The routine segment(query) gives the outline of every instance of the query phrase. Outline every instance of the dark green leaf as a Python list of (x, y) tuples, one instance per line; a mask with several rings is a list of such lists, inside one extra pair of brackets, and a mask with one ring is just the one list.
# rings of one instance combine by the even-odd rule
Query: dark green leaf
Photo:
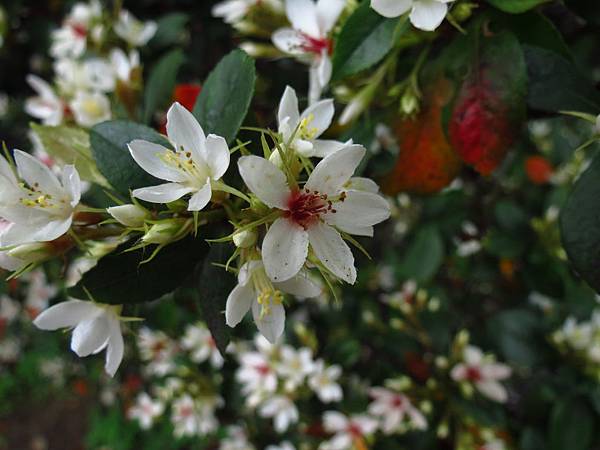
[(554, 406), (549, 426), (549, 436), (550, 450), (590, 450), (594, 431), (594, 416), (589, 406), (585, 403), (583, 399), (573, 398), (568, 398), (561, 401)]
[(507, 360), (521, 365), (531, 366), (539, 362), (542, 356), (543, 344), (543, 334), (540, 330), (540, 322), (538, 317), (532, 312), (523, 309), (505, 310), (498, 314), (491, 319), (488, 325), (488, 333), (493, 339), (500, 350), (503, 357)]
[(425, 282), (430, 280), (437, 272), (443, 261), (444, 253), (444, 247), (442, 239), (437, 228), (429, 226), (421, 229), (414, 238), (403, 259), (398, 269), (400, 276), (406, 279), (413, 279), (419, 282)]
[(600, 293), (600, 201), (600, 157), (597, 156), (590, 167), (578, 180), (561, 213), (561, 234), (564, 247), (575, 269), (583, 279)]
[(224, 312), (227, 298), (235, 284), (235, 278), (230, 274), (226, 272), (224, 268), (215, 266), (214, 263), (221, 264), (225, 264), (234, 250), (231, 245), (223, 244), (212, 244), (204, 262), (199, 268), (197, 276), (197, 284), (199, 303), (207, 325), (220, 352), (225, 356), (225, 351), (230, 339), (230, 328), (226, 325)]
[(144, 104), (143, 123), (149, 123), (154, 115), (158, 110), (166, 108), (172, 99), (174, 88), (176, 84), (178, 71), (185, 60), (183, 51), (179, 49), (175, 49), (166, 54), (155, 64), (150, 73), (144, 94)]
[[(363, 2), (346, 21), (335, 43), (333, 58), (333, 64), (332, 79), (337, 80), (355, 74), (372, 66), (384, 58), (394, 45), (395, 31), (399, 23), (398, 19), (388, 19), (375, 12), (370, 6), (370, 2)], [(402, 23), (403, 29), (408, 29), (407, 25)]]
[(235, 138), (245, 118), (253, 96), (256, 76), (254, 60), (241, 50), (234, 50), (222, 59), (208, 77), (198, 98), (193, 112), (207, 134), (212, 133), (223, 137), (230, 144)]
[(566, 111), (576, 111), (596, 114), (600, 113), (600, 94), (595, 88), (591, 80), (581, 73), (572, 62), (551, 51), (537, 47), (525, 45), (524, 49), (528, 70), (529, 83), (528, 104), (532, 109), (551, 112)]
[(189, 20), (189, 15), (181, 12), (177, 12), (166, 15), (158, 20), (156, 33), (147, 45), (155, 47), (164, 47), (178, 43), (184, 40), (187, 32), (186, 27)]
[(505, 12), (516, 14), (523, 13), (538, 6), (552, 0), (487, 0), (487, 2), (499, 9)]
[(100, 259), (97, 266), (85, 273), (82, 279), (77, 285), (69, 289), (69, 296), (86, 300), (88, 291), (97, 302), (115, 304), (125, 304), (140, 303), (155, 300), (173, 291), (182, 285), (193, 274), (198, 262), (202, 260), (208, 251), (208, 246), (204, 239), (189, 237), (185, 239), (167, 246), (163, 249), (150, 261), (144, 264), (139, 264), (148, 257), (153, 248), (140, 249), (124, 253), (132, 244), (126, 243), (121, 245), (112, 253)]
[(526, 428), (521, 436), (519, 448), (522, 450), (546, 450), (547, 446), (542, 435), (538, 431), (533, 428)]
[(130, 155), (127, 144), (136, 139), (140, 139), (168, 146), (168, 140), (152, 129), (142, 125), (126, 121), (111, 121), (98, 124), (90, 130), (90, 140), (93, 156), (100, 171), (115, 190), (126, 198), (129, 198), (129, 191), (138, 188), (159, 184), (163, 182), (153, 177), (140, 168)]

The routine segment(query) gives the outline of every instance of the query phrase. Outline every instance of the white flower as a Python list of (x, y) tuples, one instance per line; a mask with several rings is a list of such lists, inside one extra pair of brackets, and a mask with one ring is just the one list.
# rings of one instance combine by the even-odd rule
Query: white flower
[(26, 311), (31, 319), (35, 319), (41, 311), (47, 308), (49, 300), (57, 294), (58, 290), (57, 286), (53, 283), (49, 283), (43, 270), (36, 270), (28, 273), (26, 279), (29, 283), (24, 306)]
[(2, 295), (0, 298), (0, 337), (2, 334), (2, 329), (6, 324), (10, 324), (17, 316), (20, 311), (20, 304), (6, 295)]
[(259, 416), (266, 418), (273, 418), (275, 431), (279, 433), (283, 433), (288, 429), (290, 425), (297, 422), (299, 418), (299, 413), (297, 408), (293, 401), (286, 396), (281, 395), (277, 395), (269, 398), (263, 403), (259, 410)]
[(277, 445), (270, 445), (265, 448), (265, 450), (295, 450), (295, 448), (290, 442), (286, 441), (285, 441)]
[[(305, 157), (318, 157), (322, 158), (339, 150), (350, 144), (331, 140), (321, 140), (317, 138), (330, 126), (334, 113), (333, 100), (329, 99), (320, 101), (307, 108), (301, 115), (299, 111), (297, 95), (293, 88), (287, 86), (279, 104), (278, 117), (279, 132), (283, 136), (283, 141), (299, 154)], [(272, 155), (280, 155), (277, 151)]]
[(65, 234), (71, 227), (74, 209), (78, 205), (81, 195), (81, 184), (78, 172), (73, 166), (68, 165), (63, 168), (62, 176), (60, 181), (45, 165), (30, 155), (19, 150), (14, 150), (14, 156), (19, 180), (8, 163), (4, 158), (0, 158), (0, 216), (12, 224), (0, 234), (0, 247), (13, 246), (25, 243), (51, 241)]
[(54, 58), (75, 58), (80, 56), (86, 51), (87, 38), (92, 22), (100, 18), (102, 13), (102, 8), (100, 2), (96, 0), (92, 0), (89, 4), (81, 3), (77, 3), (66, 18), (61, 28), (52, 32), (52, 43), (50, 53)]
[(305, 378), (315, 370), (315, 364), (312, 355), (312, 351), (308, 348), (301, 348), (297, 350), (290, 346), (282, 346), (280, 354), (280, 358), (276, 368), (278, 375), (285, 379), (285, 389), (289, 392), (293, 392), (304, 382)]
[(276, 342), (283, 332), (285, 325), (285, 310), (283, 304), (283, 292), (302, 297), (309, 298), (318, 296), (321, 292), (321, 287), (312, 282), (305, 272), (301, 272), (286, 281), (272, 283), (266, 275), (263, 263), (258, 260), (252, 260), (244, 264), (240, 269), (238, 275), (238, 283), (229, 296), (226, 303), (226, 324), (234, 328), (243, 318), (251, 308), (254, 321), (261, 334), (272, 343)]
[(173, 341), (167, 335), (160, 331), (155, 332), (146, 327), (139, 330), (137, 344), (143, 359), (149, 363), (146, 368), (147, 372), (152, 375), (163, 376), (174, 370), (175, 365), (173, 360), (177, 350)]
[(344, 186), (350, 179), (365, 153), (365, 149), (358, 145), (351, 145), (324, 158), (315, 168), (301, 190), (291, 190), (288, 186), (286, 176), (280, 169), (265, 159), (255, 156), (243, 156), (238, 161), (239, 171), (248, 188), (267, 206), (281, 210), (282, 214), (268, 229), (262, 245), (262, 256), (266, 272), (270, 279), (276, 282), (283, 282), (297, 275), (307, 260), (309, 245), (315, 257), (334, 275), (351, 284), (357, 279), (352, 252), (342, 238), (338, 229), (346, 233), (372, 237), (374, 225), (388, 218), (390, 213), (389, 205), (385, 199), (376, 194), (358, 191), (345, 191)]
[(463, 355), (464, 363), (460, 363), (454, 366), (451, 372), (452, 379), (456, 381), (473, 383), (479, 392), (490, 399), (501, 403), (506, 402), (508, 395), (506, 389), (499, 381), (509, 378), (511, 374), (511, 368), (503, 364), (493, 362), (485, 359), (481, 349), (473, 346), (467, 346), (464, 350)]
[(92, 127), (95, 125), (108, 120), (111, 118), (111, 107), (110, 102), (107, 96), (99, 92), (91, 92), (79, 91), (70, 103), (70, 107), (73, 113), (76, 123), (84, 127)]
[(21, 344), (15, 337), (9, 336), (0, 341), (0, 362), (13, 362), (17, 360), (19, 356), (21, 349)]
[(416, 408), (412, 404), (409, 399), (404, 395), (384, 388), (377, 387), (370, 389), (370, 394), (374, 401), (369, 406), (369, 413), (379, 418), (381, 422), (381, 429), (385, 434), (389, 434), (408, 431), (408, 429), (424, 430), (427, 429), (427, 422), (423, 414)]
[(134, 17), (129, 11), (121, 10), (118, 21), (114, 27), (115, 33), (133, 47), (140, 47), (145, 45), (155, 34), (157, 29), (157, 25), (154, 21), (143, 22)]
[(131, 419), (137, 419), (142, 429), (150, 429), (155, 419), (163, 413), (164, 409), (164, 404), (157, 400), (153, 400), (147, 393), (143, 392), (137, 396), (135, 403), (127, 412), (127, 417)]
[(117, 73), (109, 61), (99, 58), (92, 58), (83, 62), (68, 59), (56, 61), (54, 65), (56, 83), (61, 93), (66, 96), (75, 97), (80, 91), (91, 92), (102, 92), (106, 93), (111, 92), (115, 89)]
[(227, 24), (234, 24), (242, 20), (252, 6), (256, 5), (261, 0), (225, 0), (214, 5), (211, 12), (214, 17), (222, 18)]
[(286, 14), (293, 28), (283, 28), (276, 31), (272, 37), (274, 45), (282, 51), (310, 64), (309, 79), (309, 104), (315, 103), (320, 97), (322, 92), (328, 84), (331, 78), (332, 66), (330, 55), (332, 48), (332, 42), (329, 35), (345, 6), (345, 0), (318, 0), (316, 4), (311, 0), (285, 0)]
[(186, 328), (185, 334), (181, 341), (182, 347), (190, 352), (190, 358), (193, 362), (200, 363), (209, 360), (213, 368), (220, 368), (223, 366), (224, 360), (216, 346), (215, 342), (209, 330), (201, 323), (194, 325), (188, 325)]
[(254, 450), (254, 446), (249, 443), (247, 435), (244, 429), (240, 426), (233, 426), (227, 427), (226, 438), (221, 439), (220, 443), (219, 450)]
[(352, 450), (356, 448), (354, 443), (362, 444), (359, 448), (365, 447), (363, 438), (375, 432), (377, 428), (377, 421), (369, 416), (363, 415), (356, 415), (348, 417), (338, 412), (332, 411), (326, 411), (323, 417), (323, 424), (326, 431), (335, 435), (329, 440), (323, 443), (319, 446), (319, 450)]
[(118, 79), (126, 83), (131, 82), (131, 75), (134, 70), (140, 67), (140, 57), (138, 52), (134, 50), (130, 51), (129, 55), (125, 54), (125, 52), (118, 48), (114, 48), (110, 54), (110, 61), (114, 72), (117, 78)]
[(34, 75), (28, 75), (26, 81), (38, 95), (27, 99), (24, 106), (26, 113), (36, 118), (41, 120), (44, 125), (55, 126), (59, 125), (63, 120), (65, 106), (63, 102), (55, 93), (52, 87), (44, 80)]
[(339, 401), (343, 398), (343, 393), (340, 385), (336, 382), (341, 375), (341, 366), (333, 365), (325, 368), (324, 361), (320, 360), (315, 363), (314, 371), (310, 376), (308, 382), (309, 387), (314, 391), (322, 402), (327, 403)]
[(247, 403), (252, 406), (258, 404), (263, 398), (263, 394), (272, 394), (277, 388), (278, 380), (274, 369), (269, 359), (262, 354), (257, 352), (246, 352), (241, 354), (239, 358), (240, 366), (236, 374), (236, 380), (242, 384), (242, 392), (246, 397)]
[(230, 160), (229, 149), (224, 138), (211, 134), (207, 137), (192, 113), (176, 102), (172, 105), (167, 114), (167, 134), (175, 150), (171, 150), (157, 144), (141, 140), (135, 140), (129, 144), (130, 153), (136, 162), (148, 173), (169, 183), (134, 190), (132, 196), (153, 203), (171, 203), (187, 194), (192, 194), (188, 207), (188, 211), (198, 211), (204, 208), (210, 201), (212, 194), (211, 182), (219, 180), (227, 170)]
[(171, 419), (175, 429), (174, 433), (176, 437), (191, 436), (204, 436), (216, 430), (219, 424), (214, 412), (216, 407), (220, 405), (223, 401), (218, 397), (203, 397), (199, 399), (193, 399), (188, 394), (184, 394), (173, 403), (172, 408), (172, 415)]
[(410, 22), (417, 28), (427, 31), (433, 31), (439, 26), (445, 17), (448, 11), (448, 5), (446, 4), (455, 0), (371, 0), (371, 7), (380, 14), (390, 18), (402, 15), (410, 11)]
[(43, 330), (55, 330), (63, 328), (74, 328), (71, 343), (71, 349), (80, 357), (96, 354), (106, 349), (106, 359), (105, 370), (110, 376), (114, 376), (123, 358), (124, 346), (119, 317), (121, 306), (107, 305), (87, 301), (71, 300), (57, 304), (42, 312), (34, 321), (34, 325)]
[(134, 228), (143, 227), (145, 220), (149, 218), (149, 212), (141, 206), (133, 204), (127, 204), (108, 208), (107, 211), (115, 220), (123, 225)]

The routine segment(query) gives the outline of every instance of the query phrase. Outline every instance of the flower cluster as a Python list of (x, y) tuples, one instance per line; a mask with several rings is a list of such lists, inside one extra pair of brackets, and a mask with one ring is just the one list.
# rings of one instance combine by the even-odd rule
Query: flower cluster
[(594, 378), (600, 377), (600, 311), (595, 309), (589, 321), (578, 321), (573, 317), (569, 317), (564, 323), (561, 328), (554, 332), (551, 337), (553, 344), (562, 352), (571, 355), (584, 364), (584, 371)]

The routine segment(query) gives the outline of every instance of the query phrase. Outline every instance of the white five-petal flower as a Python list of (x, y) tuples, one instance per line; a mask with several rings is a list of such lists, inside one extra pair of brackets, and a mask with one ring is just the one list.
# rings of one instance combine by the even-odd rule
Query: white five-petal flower
[(341, 413), (334, 411), (326, 411), (323, 416), (323, 424), (326, 431), (335, 435), (329, 441), (325, 441), (319, 446), (319, 450), (351, 450), (355, 448), (355, 444), (360, 443), (364, 444), (364, 438), (375, 432), (377, 428), (377, 421), (366, 415), (355, 415), (348, 417)]
[[(287, 86), (281, 99), (278, 112), (278, 130), (286, 144), (300, 155), (306, 157), (318, 157), (322, 158), (331, 154), (350, 144), (331, 140), (324, 140), (318, 139), (321, 135), (331, 124), (334, 114), (333, 100), (329, 99), (319, 101), (308, 108), (301, 114), (299, 113), (298, 99), (294, 89)], [(272, 155), (278, 155), (277, 151)]]
[(167, 134), (175, 150), (169, 149), (157, 144), (141, 140), (134, 140), (128, 146), (132, 156), (139, 166), (152, 175), (169, 183), (133, 190), (133, 197), (153, 203), (167, 203), (172, 202), (188, 194), (192, 194), (188, 207), (188, 211), (198, 211), (204, 208), (210, 201), (212, 194), (211, 182), (219, 180), (227, 170), (230, 160), (229, 149), (224, 138), (211, 134), (206, 137), (200, 125), (191, 113), (177, 102), (172, 105), (167, 114)]
[(309, 79), (309, 103), (315, 103), (320, 98), (321, 94), (331, 79), (332, 67), (330, 56), (332, 49), (332, 42), (329, 36), (345, 6), (345, 0), (319, 0), (315, 3), (311, 0), (286, 0), (286, 14), (293, 28), (283, 28), (276, 31), (272, 37), (274, 45), (282, 51), (296, 57), (302, 61), (310, 64)]
[(284, 282), (272, 282), (265, 274), (263, 263), (258, 260), (252, 260), (244, 264), (240, 269), (238, 276), (238, 284), (229, 295), (226, 305), (226, 322), (231, 327), (235, 327), (251, 308), (256, 326), (264, 337), (274, 344), (284, 331), (285, 321), (285, 310), (282, 303), (283, 297), (282, 292), (305, 298), (311, 298), (320, 295), (321, 287), (314, 283), (305, 272), (300, 272)]
[(427, 421), (422, 413), (416, 408), (413, 405), (406, 395), (383, 388), (379, 387), (374, 387), (369, 391), (373, 401), (369, 406), (369, 413), (379, 418), (381, 422), (381, 429), (386, 434), (405, 431), (411, 429), (423, 430), (427, 429)]
[(115, 33), (133, 47), (140, 47), (148, 43), (148, 42), (155, 34), (158, 27), (154, 21), (143, 22), (139, 20), (126, 10), (121, 10), (118, 20), (114, 27)]
[(62, 100), (56, 94), (51, 86), (44, 80), (34, 75), (28, 75), (26, 81), (38, 95), (27, 99), (25, 103), (25, 111), (31, 116), (41, 120), (44, 125), (55, 126), (60, 125), (63, 119), (65, 106)]
[(371, 0), (371, 7), (380, 14), (390, 18), (402, 15), (410, 11), (409, 17), (412, 24), (417, 28), (427, 31), (433, 31), (441, 24), (448, 11), (448, 4), (455, 0)]
[(285, 174), (271, 162), (257, 156), (246, 156), (239, 159), (238, 163), (241, 176), (250, 190), (267, 206), (281, 210), (281, 216), (269, 227), (262, 245), (262, 256), (267, 275), (275, 282), (282, 282), (290, 279), (299, 273), (308, 258), (309, 246), (315, 257), (334, 275), (352, 285), (357, 278), (352, 252), (337, 230), (352, 234), (372, 237), (374, 225), (388, 219), (390, 212), (389, 203), (382, 197), (373, 193), (353, 190), (347, 191), (345, 187), (365, 154), (365, 148), (359, 145), (350, 145), (320, 161), (302, 188), (293, 190), (288, 186)]
[(41, 330), (56, 330), (64, 328), (73, 328), (71, 343), (71, 349), (80, 357), (96, 354), (106, 349), (106, 357), (105, 370), (110, 376), (114, 376), (122, 360), (124, 351), (124, 344), (121, 332), (119, 313), (121, 306), (105, 305), (87, 301), (71, 300), (54, 305), (37, 316), (33, 323)]
[(0, 234), (0, 246), (5, 247), (26, 243), (51, 241), (65, 234), (71, 226), (73, 219), (73, 213), (80, 200), (81, 194), (81, 183), (78, 172), (72, 165), (68, 165), (63, 168), (61, 180), (44, 164), (30, 155), (19, 150), (14, 150), (14, 156), (19, 180), (6, 160), (0, 157), (0, 216), (12, 224)]
[(156, 418), (162, 414), (164, 410), (164, 404), (158, 400), (153, 400), (147, 393), (143, 392), (137, 396), (135, 403), (127, 412), (127, 417), (131, 419), (137, 419), (141, 428), (145, 430), (150, 429)]
[(336, 401), (340, 401), (343, 397), (343, 392), (340, 386), (337, 382), (342, 373), (341, 367), (335, 364), (326, 368), (323, 360), (317, 360), (314, 366), (314, 371), (310, 376), (308, 380), (308, 385), (317, 395), (322, 402), (327, 403)]

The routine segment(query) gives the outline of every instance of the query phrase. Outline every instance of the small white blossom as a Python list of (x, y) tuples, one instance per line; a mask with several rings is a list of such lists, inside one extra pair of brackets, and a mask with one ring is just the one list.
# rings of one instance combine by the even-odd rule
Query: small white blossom
[(127, 412), (128, 419), (136, 419), (139, 423), (141, 428), (146, 430), (151, 428), (152, 425), (157, 417), (161, 416), (164, 410), (164, 404), (157, 400), (153, 400), (147, 393), (143, 392), (137, 396), (135, 403)]
[(281, 347), (280, 359), (276, 367), (277, 372), (285, 381), (284, 388), (291, 393), (304, 383), (306, 377), (315, 371), (315, 364), (312, 357), (312, 351), (308, 348), (302, 348), (297, 350), (290, 346), (286, 346)]
[(261, 406), (259, 409), (259, 414), (261, 417), (273, 419), (275, 431), (279, 433), (284, 433), (288, 429), (290, 425), (296, 423), (299, 418), (299, 413), (297, 408), (293, 401), (286, 396), (281, 395), (277, 395), (267, 399)]
[(401, 433), (411, 429), (422, 430), (427, 429), (427, 421), (422, 413), (416, 408), (415, 408), (406, 395), (382, 388), (377, 387), (370, 389), (370, 394), (374, 401), (369, 406), (369, 413), (379, 418), (382, 431), (386, 434)]
[(371, 0), (371, 7), (381, 15), (391, 18), (400, 16), (410, 11), (409, 17), (412, 24), (417, 28), (427, 31), (433, 31), (441, 24), (448, 12), (448, 4), (455, 0)]
[(80, 56), (85, 52), (87, 45), (87, 40), (93, 22), (101, 17), (102, 9), (100, 2), (96, 0), (92, 0), (88, 4), (82, 3), (76, 3), (68, 16), (66, 17), (62, 27), (52, 33), (52, 44), (50, 50), (50, 54), (55, 58), (75, 58)]
[(325, 367), (324, 361), (320, 360), (315, 363), (315, 370), (310, 376), (308, 382), (309, 387), (314, 391), (322, 402), (327, 403), (339, 401), (343, 398), (343, 393), (341, 388), (337, 381), (341, 375), (342, 371), (340, 366), (334, 365), (327, 367)]
[(375, 432), (377, 428), (377, 421), (366, 415), (355, 415), (348, 417), (341, 413), (334, 411), (326, 411), (323, 417), (323, 424), (326, 431), (334, 435), (329, 441), (324, 442), (319, 446), (319, 450), (352, 450), (356, 448), (354, 444), (358, 444), (362, 447), (365, 447), (364, 438), (369, 436)]
[(139, 332), (137, 342), (142, 358), (149, 363), (146, 367), (147, 372), (153, 375), (163, 376), (173, 371), (175, 367), (174, 358), (177, 350), (173, 341), (161, 331), (155, 332), (144, 326)]
[(36, 118), (41, 120), (44, 125), (52, 126), (56, 126), (61, 124), (63, 120), (65, 105), (61, 99), (57, 95), (52, 87), (44, 80), (34, 75), (28, 75), (26, 81), (38, 95), (35, 97), (28, 98), (25, 103), (25, 109), (26, 113)]
[(107, 96), (99, 92), (91, 92), (79, 91), (70, 103), (70, 107), (73, 113), (76, 122), (83, 127), (92, 127), (95, 125), (108, 120), (111, 118), (111, 108), (110, 101)]
[(133, 47), (140, 47), (146, 45), (151, 38), (155, 35), (157, 29), (157, 25), (154, 21), (143, 22), (134, 17), (129, 11), (121, 10), (118, 20), (114, 27), (115, 33)]
[(248, 442), (248, 438), (246, 433), (244, 429), (240, 426), (231, 426), (227, 428), (226, 437), (222, 439), (220, 443), (219, 450), (253, 450), (256, 448)]
[(181, 341), (182, 347), (190, 352), (190, 358), (193, 362), (200, 363), (210, 360), (211, 366), (217, 369), (222, 367), (224, 363), (224, 360), (220, 353), (210, 332), (203, 324), (198, 323), (194, 325), (188, 325), (186, 328), (185, 333)]
[(204, 436), (216, 430), (219, 424), (215, 414), (215, 410), (223, 401), (218, 397), (204, 397), (197, 399), (193, 399), (189, 394), (184, 394), (173, 403), (171, 419), (175, 429), (174, 433), (176, 437), (193, 436)]

